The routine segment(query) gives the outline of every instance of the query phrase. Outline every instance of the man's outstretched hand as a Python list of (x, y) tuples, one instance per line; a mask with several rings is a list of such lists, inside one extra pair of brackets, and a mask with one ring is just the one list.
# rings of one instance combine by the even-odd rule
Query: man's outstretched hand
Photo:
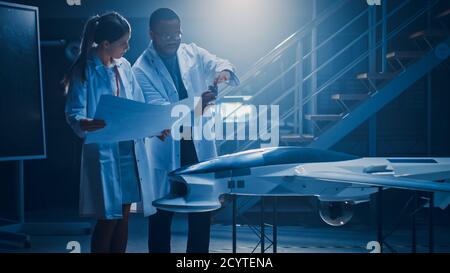
[(231, 75), (230, 71), (226, 70), (224, 70), (218, 74), (214, 80), (214, 85), (216, 85), (221, 83), (230, 81), (231, 77)]

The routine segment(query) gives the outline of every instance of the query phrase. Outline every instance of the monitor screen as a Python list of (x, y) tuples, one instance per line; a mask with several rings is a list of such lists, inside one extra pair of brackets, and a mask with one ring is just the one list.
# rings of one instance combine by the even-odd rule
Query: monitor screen
[(39, 25), (38, 8), (0, 2), (0, 122), (0, 161), (35, 159), (46, 158), (46, 153), (42, 85), (40, 54)]

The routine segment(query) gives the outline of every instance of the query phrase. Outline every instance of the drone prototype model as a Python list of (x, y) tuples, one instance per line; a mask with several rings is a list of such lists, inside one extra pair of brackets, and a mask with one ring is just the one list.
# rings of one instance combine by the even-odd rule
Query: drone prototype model
[[(339, 211), (355, 204), (370, 201), (370, 196), (379, 190), (393, 188), (409, 190), (431, 192), (435, 193), (435, 204), (443, 209), (450, 204), (450, 158), (397, 158), (393, 157), (383, 158), (361, 158), (351, 155), (330, 151), (297, 147), (277, 147), (252, 150), (221, 156), (211, 160), (188, 166), (174, 171), (169, 175), (170, 181), (170, 192), (167, 196), (153, 202), (154, 206), (163, 210), (186, 213), (212, 211), (219, 209), (222, 205), (220, 199), (223, 194), (231, 194), (267, 196), (316, 196), (320, 202), (327, 205), (332, 214), (335, 207)], [(344, 221), (337, 216), (337, 221), (325, 221), (329, 224), (336, 225), (344, 224), (348, 219)]]

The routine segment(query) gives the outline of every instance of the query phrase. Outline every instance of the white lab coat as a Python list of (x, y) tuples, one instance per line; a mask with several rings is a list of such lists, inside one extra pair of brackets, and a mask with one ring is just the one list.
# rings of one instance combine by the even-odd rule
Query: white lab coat
[[(92, 217), (98, 219), (122, 219), (122, 194), (120, 181), (119, 150), (118, 143), (104, 144), (84, 144), (82, 148), (80, 199), (79, 207), (81, 216)], [(79, 79), (73, 79), (70, 85), (66, 103), (66, 119), (78, 136), (84, 139), (85, 133), (80, 129), (79, 119), (94, 118), (97, 104), (102, 94), (112, 95), (116, 87), (112, 87), (111, 81), (105, 68), (96, 54), (92, 53), (88, 59), (86, 71), (86, 80), (83, 84)], [(149, 162), (145, 148), (145, 139), (134, 141), (135, 152), (141, 189), (142, 209), (145, 217), (157, 211), (151, 204), (154, 199), (151, 175)], [(122, 85), (127, 99), (144, 102), (142, 91), (133, 74), (130, 63), (122, 57), (116, 61)]]
[[(239, 84), (239, 80), (235, 73), (235, 69), (229, 61), (221, 59), (194, 44), (184, 44), (182, 43), (177, 53), (181, 77), (187, 91), (189, 98), (200, 97), (208, 88), (212, 83), (216, 74), (224, 70), (229, 70), (232, 76), (229, 84), (235, 86)], [(179, 97), (174, 83), (169, 72), (154, 48), (152, 42), (138, 59), (133, 66), (133, 70), (138, 82), (142, 88), (146, 103), (158, 105), (165, 105), (175, 103), (179, 101)], [(166, 195), (169, 190), (169, 185), (167, 177), (167, 173), (180, 167), (180, 141), (175, 141), (170, 137), (163, 142), (157, 138), (150, 139), (147, 145), (151, 167), (153, 171), (155, 198), (157, 199)], [(216, 146), (214, 141), (203, 140), (193, 140), (199, 162), (204, 161), (217, 156)]]

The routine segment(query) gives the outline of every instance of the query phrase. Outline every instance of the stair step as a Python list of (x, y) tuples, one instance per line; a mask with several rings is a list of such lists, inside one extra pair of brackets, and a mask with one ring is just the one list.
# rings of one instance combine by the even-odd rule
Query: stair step
[(315, 137), (314, 135), (306, 134), (298, 135), (300, 134), (290, 134), (286, 135), (281, 135), (280, 138), (281, 141), (291, 143), (300, 143), (313, 141)]
[(357, 75), (357, 79), (362, 80), (372, 79), (375, 80), (381, 80), (392, 79), (396, 76), (394, 74), (390, 73), (369, 73), (365, 72), (367, 73), (362, 73)]
[(315, 136), (310, 134), (303, 134), (302, 136), (305, 140), (310, 141), (314, 140), (315, 138)]
[(440, 19), (445, 17), (449, 15), (450, 15), (450, 8), (445, 11), (441, 13), (436, 16), (436, 19)]
[(221, 100), (222, 103), (233, 103), (235, 102), (240, 103), (244, 102), (249, 101), (252, 99), (252, 96), (236, 95), (234, 96), (230, 95), (226, 95), (228, 96), (224, 96)]
[(409, 36), (410, 39), (417, 39), (423, 37), (448, 37), (450, 33), (448, 31), (442, 30), (422, 30), (414, 33)]
[(305, 115), (305, 119), (307, 120), (314, 121), (337, 121), (342, 119), (342, 115), (330, 114), (325, 114), (321, 115), (317, 114), (315, 115)]
[(345, 101), (343, 100), (350, 101), (361, 101), (365, 100), (370, 97), (369, 96), (368, 94), (335, 94), (331, 96), (332, 101), (333, 100), (338, 100)]
[(388, 59), (414, 59), (422, 57), (425, 53), (426, 52), (420, 51), (395, 51), (387, 54), (386, 57)]

